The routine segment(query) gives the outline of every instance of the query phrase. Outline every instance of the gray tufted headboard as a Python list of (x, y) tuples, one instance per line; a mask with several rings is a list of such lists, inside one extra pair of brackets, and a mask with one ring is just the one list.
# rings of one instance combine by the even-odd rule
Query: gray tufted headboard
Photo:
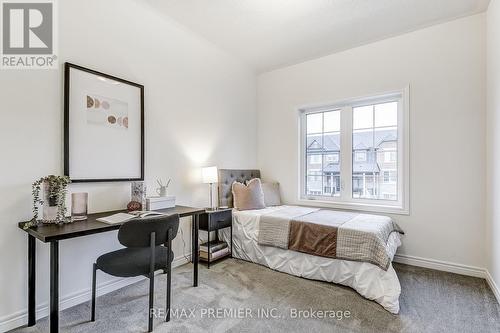
[(219, 193), (219, 207), (223, 207), (226, 206), (232, 208), (233, 206), (232, 185), (234, 181), (245, 183), (245, 181), (255, 178), (260, 178), (260, 170), (241, 170), (223, 169), (219, 169), (218, 174), (219, 184), (218, 189)]

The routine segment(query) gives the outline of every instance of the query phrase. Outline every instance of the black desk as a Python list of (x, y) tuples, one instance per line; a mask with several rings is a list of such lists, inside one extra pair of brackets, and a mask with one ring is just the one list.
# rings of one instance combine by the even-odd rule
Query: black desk
[[(72, 223), (57, 225), (46, 224), (24, 230), (23, 228), (25, 221), (18, 224), (20, 229), (28, 233), (28, 326), (32, 326), (36, 324), (36, 316), (35, 311), (36, 307), (35, 296), (36, 276), (35, 272), (36, 268), (35, 262), (36, 252), (35, 240), (38, 239), (43, 242), (50, 244), (50, 333), (57, 333), (59, 328), (58, 318), (59, 312), (59, 241), (62, 240), (120, 229), (120, 224), (116, 224), (112, 225), (97, 221), (98, 218), (126, 211), (123, 210), (119, 211), (112, 211), (93, 214), (89, 214), (87, 220)], [(193, 284), (195, 288), (198, 284), (198, 272), (199, 250), (198, 240), (199, 222), (199, 214), (204, 213), (205, 209), (181, 206), (174, 207), (157, 211), (167, 214), (178, 214), (182, 217), (192, 216), (192, 240)]]

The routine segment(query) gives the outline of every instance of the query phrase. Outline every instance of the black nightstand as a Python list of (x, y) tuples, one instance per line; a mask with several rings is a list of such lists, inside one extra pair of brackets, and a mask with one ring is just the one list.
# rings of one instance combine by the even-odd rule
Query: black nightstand
[[(219, 208), (215, 210), (207, 210), (203, 213), (199, 215), (199, 230), (207, 231), (208, 235), (207, 248), (207, 257), (200, 256), (200, 260), (203, 260), (207, 262), (207, 267), (210, 268), (210, 263), (217, 260), (221, 259), (225, 257), (232, 256), (232, 209), (228, 208)], [(212, 246), (217, 246), (219, 242), (218, 239), (218, 235), (217, 231), (224, 228), (230, 228), (230, 244), (226, 244), (230, 251), (216, 258), (211, 259), (210, 251)], [(216, 239), (211, 241), (210, 237), (210, 232), (216, 231)], [(200, 250), (201, 253), (201, 247)]]

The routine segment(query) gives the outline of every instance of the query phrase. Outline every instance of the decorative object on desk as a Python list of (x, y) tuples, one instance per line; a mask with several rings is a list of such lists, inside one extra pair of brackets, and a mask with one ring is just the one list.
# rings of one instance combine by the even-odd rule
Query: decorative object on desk
[(85, 220), (87, 219), (88, 203), (88, 193), (82, 193), (84, 192), (80, 193), (72, 193), (71, 196), (71, 220), (74, 221), (78, 221)]
[[(39, 222), (38, 216), (39, 210), (39, 206), (42, 206), (43, 213), (41, 222), (46, 223), (60, 223), (65, 222), (65, 215), (67, 210), (65, 202), (68, 184), (71, 182), (68, 176), (62, 176), (48, 175), (50, 176), (43, 177), (36, 181), (32, 184), (33, 206), (33, 219), (25, 225), (25, 229), (35, 225)], [(40, 194), (42, 191), (42, 198), (40, 198)]]
[(135, 211), (143, 209), (142, 208), (140, 203), (135, 201), (132, 201), (128, 203), (127, 208), (128, 212)]
[(139, 202), (141, 206), (140, 210), (144, 209), (146, 206), (146, 200), (147, 188), (145, 182), (141, 181), (135, 181), (131, 183), (131, 201)]
[(65, 67), (64, 128), (64, 173), (76, 182), (144, 180), (144, 89), (142, 85), (72, 64), (66, 62)]
[(215, 166), (211, 166), (213, 167), (208, 167), (202, 168), (202, 182), (206, 184), (209, 184), (210, 208), (212, 210), (216, 209), (215, 205), (213, 203), (213, 184), (218, 182), (217, 167)]
[(161, 179), (157, 179), (157, 182), (159, 186), (156, 190), (157, 194), (161, 197), (167, 196), (167, 193), (169, 185), (171, 181), (171, 179), (168, 180), (166, 184), (167, 185), (164, 185)]
[(176, 196), (157, 196), (155, 197), (148, 197), (146, 200), (146, 209), (150, 211), (175, 207)]

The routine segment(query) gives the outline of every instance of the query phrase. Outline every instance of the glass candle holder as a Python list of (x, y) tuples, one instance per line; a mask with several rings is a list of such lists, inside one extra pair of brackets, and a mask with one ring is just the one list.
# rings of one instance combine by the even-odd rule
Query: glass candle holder
[(88, 193), (72, 193), (71, 196), (71, 217), (72, 221), (78, 221), (87, 219), (88, 199)]

